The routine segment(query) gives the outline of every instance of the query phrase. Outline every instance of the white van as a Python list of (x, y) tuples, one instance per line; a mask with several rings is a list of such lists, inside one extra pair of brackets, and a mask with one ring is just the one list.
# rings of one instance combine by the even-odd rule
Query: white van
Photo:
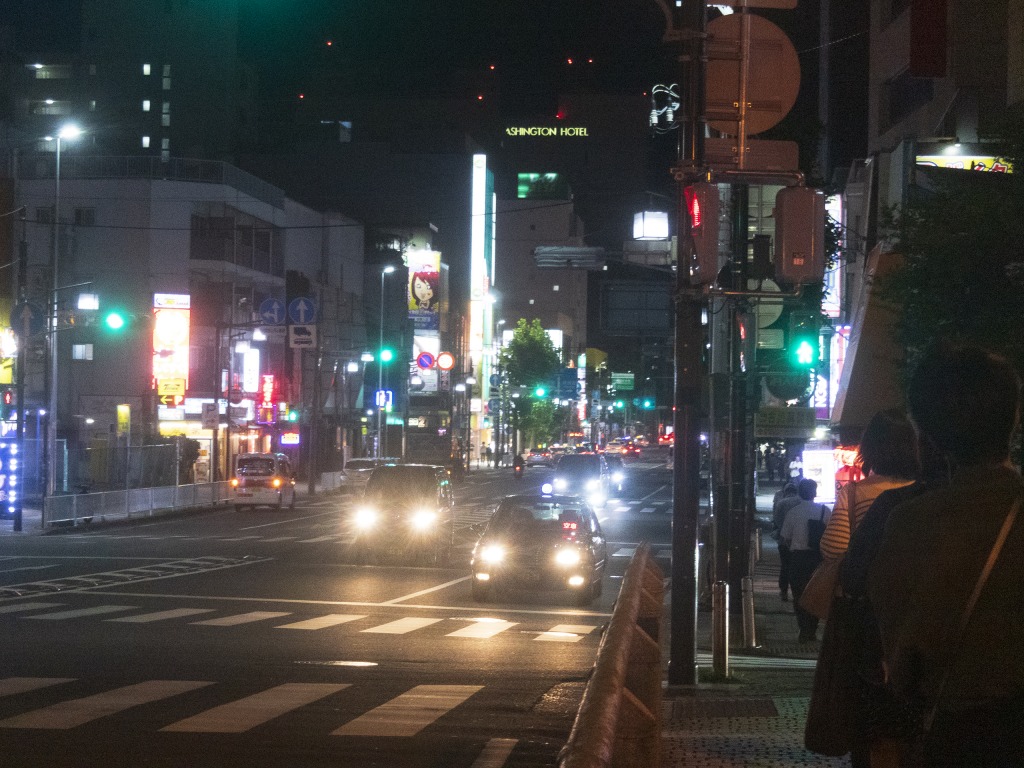
[(295, 501), (295, 478), (289, 458), (284, 453), (244, 453), (236, 456), (234, 462), (234, 470), (231, 481), (232, 496), (236, 509), (262, 505), (275, 506), (279, 509), (286, 507), (293, 508)]

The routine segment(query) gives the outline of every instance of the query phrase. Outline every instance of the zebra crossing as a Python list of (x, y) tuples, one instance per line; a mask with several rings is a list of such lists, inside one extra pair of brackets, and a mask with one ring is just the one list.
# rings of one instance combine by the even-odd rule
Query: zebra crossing
[(27, 602), (0, 607), (0, 621), (26, 621), (59, 622), (94, 620), (107, 624), (144, 625), (181, 621), (193, 627), (223, 629), (262, 625), (274, 630), (309, 632), (335, 630), (370, 635), (404, 636), (421, 633), (459, 640), (490, 640), (502, 635), (522, 637), (542, 642), (579, 643), (589, 638), (596, 642), (602, 624), (542, 624), (489, 617), (439, 616), (405, 616), (384, 620), (370, 613), (339, 614), (333, 613), (303, 618), (286, 611), (252, 611), (210, 617), (218, 610), (213, 608), (184, 607), (142, 612), (135, 606), (116, 604), (103, 604), (86, 607), (71, 607), (57, 602)]
[[(216, 694), (217, 681), (150, 679), (84, 694), (76, 685), (89, 689), (89, 682), (74, 678), (54, 677), (9, 677), (0, 679), (0, 711), (18, 711), (23, 695), (32, 694), (32, 702), (39, 701), (40, 693), (53, 694), (52, 702), (5, 717), (0, 714), (0, 729), (65, 731), (86, 726), (97, 721), (126, 714), (139, 707), (165, 702), (202, 690)], [(353, 694), (365, 695), (359, 683), (285, 682), (235, 698), (156, 727), (161, 733), (238, 734), (248, 732), (316, 703)], [(485, 688), (481, 685), (426, 684), (416, 685), (344, 722), (327, 722), (319, 736), (411, 738), (423, 731), (443, 716), (465, 704)], [(336, 712), (338, 707), (329, 707), (322, 711)]]

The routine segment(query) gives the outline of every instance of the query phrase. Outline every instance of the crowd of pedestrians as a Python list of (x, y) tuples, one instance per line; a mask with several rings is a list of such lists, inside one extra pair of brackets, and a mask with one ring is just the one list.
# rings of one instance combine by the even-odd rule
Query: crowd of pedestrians
[(816, 502), (814, 481), (787, 482), (776, 496), (772, 514), (780, 555), (779, 591), (784, 600), (792, 592), (800, 642), (815, 642), (819, 618), (800, 605), (802, 594), (814, 569), (832, 564), (838, 579), (822, 638), (807, 724), (806, 747), (825, 755), (850, 755), (852, 768), (984, 767), (1024, 767), (1024, 611), (1019, 603), (1024, 590), (1024, 522), (1017, 520), (1024, 483), (1010, 460), (1011, 441), (1019, 425), (1021, 382), (1007, 360), (974, 347), (939, 346), (923, 357), (907, 387), (907, 412), (888, 410), (875, 415), (862, 436), (856, 459), (861, 478), (838, 488), (833, 511)]

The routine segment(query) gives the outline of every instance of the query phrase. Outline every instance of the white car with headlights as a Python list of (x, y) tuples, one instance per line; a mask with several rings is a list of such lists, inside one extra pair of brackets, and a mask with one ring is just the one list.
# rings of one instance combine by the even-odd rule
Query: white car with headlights
[(454, 499), (450, 477), (444, 467), (423, 464), (377, 466), (369, 475), (363, 495), (354, 507), (348, 522), (352, 536), (351, 553), (359, 560), (379, 559), (423, 560), (435, 564), (445, 564), (450, 557), (454, 538)]
[(610, 479), (608, 467), (604, 456), (596, 453), (584, 453), (580, 454), (565, 454), (558, 459), (550, 483), (545, 483), (542, 487), (542, 492), (566, 495), (573, 495), (581, 497), (594, 507), (603, 507), (607, 501), (610, 489)]
[(606, 540), (593, 509), (580, 497), (542, 494), (508, 496), (498, 504), (474, 549), (472, 559), (472, 597), (478, 601), (487, 601), (498, 589), (541, 590), (568, 590), (578, 605), (586, 606), (601, 594), (602, 579), (607, 560)]

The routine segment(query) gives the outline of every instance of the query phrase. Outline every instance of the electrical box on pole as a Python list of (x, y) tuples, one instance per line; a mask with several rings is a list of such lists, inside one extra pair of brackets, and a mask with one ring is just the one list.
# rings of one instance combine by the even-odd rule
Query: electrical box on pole
[(720, 227), (719, 222), (720, 204), (718, 187), (715, 183), (700, 182), (687, 185), (684, 191), (693, 246), (692, 256), (689, 271), (691, 283), (697, 285), (711, 283), (717, 278), (719, 267), (719, 241)]
[(782, 188), (777, 194), (775, 202), (775, 252), (774, 256), (775, 276), (778, 281), (793, 284), (803, 284), (823, 281), (825, 260), (824, 238), (825, 210), (825, 195), (819, 190), (803, 186)]

